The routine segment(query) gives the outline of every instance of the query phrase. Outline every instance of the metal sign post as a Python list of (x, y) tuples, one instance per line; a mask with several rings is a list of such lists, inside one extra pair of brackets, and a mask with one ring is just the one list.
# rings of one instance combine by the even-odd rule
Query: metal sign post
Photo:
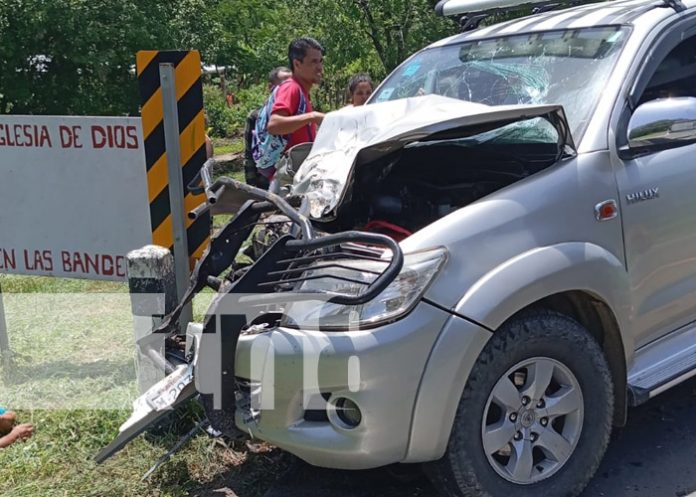
[(5, 368), (11, 363), (11, 352), (7, 330), (1, 284), (0, 286), (0, 360), (3, 367)]
[[(161, 63), (159, 67), (163, 104), (163, 120), (168, 169), (173, 233), (174, 242), (173, 247), (177, 293), (178, 300), (182, 299), (186, 290), (189, 279), (189, 254), (185, 221), (186, 217), (184, 206), (185, 191), (184, 190), (180, 152), (179, 129), (179, 121), (175, 83), (175, 66), (170, 63)], [(187, 325), (193, 318), (191, 304), (188, 304), (182, 313), (180, 321), (181, 333), (185, 334)]]

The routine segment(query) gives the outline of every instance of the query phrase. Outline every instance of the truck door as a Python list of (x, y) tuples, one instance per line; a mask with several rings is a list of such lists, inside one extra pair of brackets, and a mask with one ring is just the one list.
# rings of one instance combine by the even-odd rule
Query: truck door
[[(627, 137), (628, 118), (624, 124), (624, 132), (618, 131), (620, 161), (616, 170), (623, 224), (627, 267), (631, 283), (633, 329), (637, 346), (642, 346), (696, 319), (696, 129), (691, 128), (696, 124), (685, 115), (683, 120), (672, 125), (673, 130), (663, 131), (662, 146), (646, 147), (637, 154), (628, 147), (628, 139), (622, 144), (622, 136)], [(630, 107), (630, 117), (637, 116), (641, 105), (661, 99), (672, 99), (676, 97), (696, 97), (696, 31), (692, 20), (691, 25), (670, 34), (646, 60), (643, 75), (639, 77)], [(696, 101), (682, 100), (682, 104), (696, 105)], [(635, 118), (631, 125), (635, 129)], [(646, 138), (650, 144), (650, 134)]]

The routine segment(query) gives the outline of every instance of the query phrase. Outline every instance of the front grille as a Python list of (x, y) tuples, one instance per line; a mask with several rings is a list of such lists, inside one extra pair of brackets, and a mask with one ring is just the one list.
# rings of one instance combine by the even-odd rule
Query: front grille
[[(391, 239), (383, 235), (359, 232), (346, 232), (308, 240), (297, 240), (290, 236), (283, 236), (259, 258), (254, 265), (235, 285), (234, 293), (258, 294), (296, 291), (303, 282), (311, 280), (331, 279), (343, 281), (364, 287), (357, 294), (339, 293), (328, 294), (329, 301), (341, 305), (359, 305), (370, 301), (385, 289), (399, 273), (403, 264), (403, 255), (398, 245)], [(339, 269), (347, 274), (342, 276), (323, 274), (318, 270)], [(378, 263), (377, 268), (369, 269), (361, 268), (361, 262)], [(372, 276), (367, 278), (357, 278), (360, 273)]]

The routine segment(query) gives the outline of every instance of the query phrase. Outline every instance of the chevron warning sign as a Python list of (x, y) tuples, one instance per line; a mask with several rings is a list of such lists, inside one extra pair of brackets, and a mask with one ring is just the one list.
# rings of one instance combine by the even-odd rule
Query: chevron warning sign
[[(181, 163), (184, 189), (196, 175), (206, 160), (205, 143), (205, 123), (202, 91), (200, 54), (196, 51), (139, 51), (136, 56), (136, 66), (141, 102), (141, 117), (146, 159), (148, 193), (153, 243), (173, 250), (174, 241), (169, 186), (167, 156), (165, 148), (165, 140), (162, 91), (160, 81), (159, 65), (164, 62), (174, 65)], [(206, 248), (210, 230), (210, 218), (207, 214), (193, 221), (186, 219), (187, 244), (192, 267)], [(195, 195), (185, 192), (184, 207), (187, 212), (206, 200), (204, 195)]]

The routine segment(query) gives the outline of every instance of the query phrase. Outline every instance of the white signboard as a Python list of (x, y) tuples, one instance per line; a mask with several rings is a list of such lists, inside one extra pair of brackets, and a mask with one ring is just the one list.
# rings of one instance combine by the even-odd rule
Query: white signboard
[(21, 116), (0, 116), (0, 273), (56, 276), (125, 281), (127, 252), (151, 243), (151, 238), (145, 160), (140, 118)]

